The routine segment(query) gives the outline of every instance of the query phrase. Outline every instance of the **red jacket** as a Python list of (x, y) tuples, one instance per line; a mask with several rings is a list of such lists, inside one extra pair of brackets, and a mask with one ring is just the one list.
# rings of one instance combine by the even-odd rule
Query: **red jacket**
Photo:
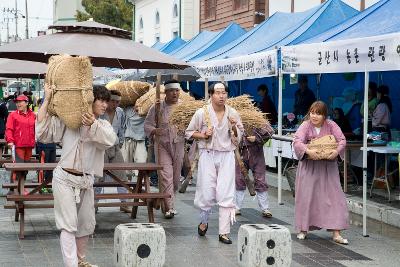
[(14, 143), (15, 147), (35, 147), (35, 121), (36, 115), (29, 108), (26, 114), (25, 114), (17, 110), (10, 113), (7, 120), (6, 129), (5, 135), (7, 143)]

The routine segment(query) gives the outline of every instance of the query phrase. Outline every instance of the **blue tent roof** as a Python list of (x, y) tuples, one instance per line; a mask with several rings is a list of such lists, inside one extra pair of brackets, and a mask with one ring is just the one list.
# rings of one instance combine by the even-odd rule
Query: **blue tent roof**
[(361, 13), (336, 26), (325, 32), (308, 40), (304, 43), (313, 43), (317, 42), (356, 38), (387, 34), (396, 32), (400, 32), (400, 0), (381, 0)]
[(290, 44), (296, 44), (304, 40), (321, 33), (332, 27), (357, 14), (356, 10), (339, 0), (330, 0), (322, 4), (305, 12), (289, 13), (278, 12), (274, 14), (267, 20), (240, 38), (214, 52), (208, 54), (196, 60), (219, 59), (227, 58), (259, 52)]
[(159, 42), (157, 42), (150, 47), (158, 50), (164, 46), (166, 44), (161, 42), (157, 41)]
[(168, 42), (163, 46), (159, 49), (159, 51), (164, 53), (168, 54), (174, 51), (186, 43), (186, 41), (185, 41), (179, 37), (177, 37)]
[(203, 31), (197, 35), (185, 44), (176, 50), (169, 54), (172, 56), (179, 59), (182, 59), (190, 55), (209, 43), (213, 38), (219, 34), (219, 32)]
[(218, 49), (235, 40), (247, 32), (241, 26), (236, 23), (230, 23), (228, 26), (205, 45), (201, 48), (197, 50), (193, 53), (181, 59), (188, 61), (189, 60), (195, 60), (200, 57)]

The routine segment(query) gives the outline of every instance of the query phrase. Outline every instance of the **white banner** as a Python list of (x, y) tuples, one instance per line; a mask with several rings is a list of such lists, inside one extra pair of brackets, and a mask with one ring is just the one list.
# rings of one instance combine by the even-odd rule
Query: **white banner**
[(222, 75), (225, 81), (250, 79), (274, 76), (277, 76), (277, 50), (268, 51), (254, 54), (225, 59), (196, 62), (189, 62), (201, 76), (200, 81), (204, 81), (204, 78), (208, 78), (209, 81), (220, 81)]
[(333, 73), (352, 72), (379, 71), (400, 70), (400, 34), (393, 34), (346, 40), (321, 43), (300, 45), (283, 47), (281, 49), (282, 60), (281, 65), (283, 73)]

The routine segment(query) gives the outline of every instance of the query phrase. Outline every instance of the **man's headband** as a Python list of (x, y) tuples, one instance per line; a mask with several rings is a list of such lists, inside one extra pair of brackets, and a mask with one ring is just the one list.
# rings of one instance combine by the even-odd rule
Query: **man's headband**
[(174, 89), (181, 89), (180, 84), (178, 83), (170, 83), (165, 85), (164, 86), (165, 90)]
[(119, 101), (121, 101), (121, 96), (115, 95), (111, 95), (110, 100)]

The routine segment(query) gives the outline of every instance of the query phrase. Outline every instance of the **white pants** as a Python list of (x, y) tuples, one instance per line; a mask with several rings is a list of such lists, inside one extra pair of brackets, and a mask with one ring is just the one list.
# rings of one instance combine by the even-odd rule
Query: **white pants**
[[(257, 192), (257, 198), (259, 207), (262, 211), (269, 210), (268, 192), (266, 191), (262, 192)], [(241, 209), (242, 203), (244, 199), (245, 193), (245, 191), (243, 190), (236, 190), (235, 199), (235, 208), (237, 209)]]
[[(121, 150), (125, 162), (128, 162), (133, 163), (131, 162), (140, 163), (145, 163), (147, 160), (147, 152), (145, 142), (144, 140), (136, 140), (129, 138), (125, 138), (125, 140)], [(139, 171), (135, 170), (133, 171), (127, 171), (128, 175), (132, 175), (137, 176)]]
[(201, 209), (201, 217), (202, 223), (208, 223), (208, 215), (213, 205), (218, 204), (220, 208), (219, 211), (219, 234), (228, 234), (230, 231), (230, 223), (232, 212), (234, 215), (235, 179), (235, 160), (233, 151), (226, 152), (214, 151), (208, 151), (204, 149), (200, 149), (199, 153), (198, 172), (194, 205)]

